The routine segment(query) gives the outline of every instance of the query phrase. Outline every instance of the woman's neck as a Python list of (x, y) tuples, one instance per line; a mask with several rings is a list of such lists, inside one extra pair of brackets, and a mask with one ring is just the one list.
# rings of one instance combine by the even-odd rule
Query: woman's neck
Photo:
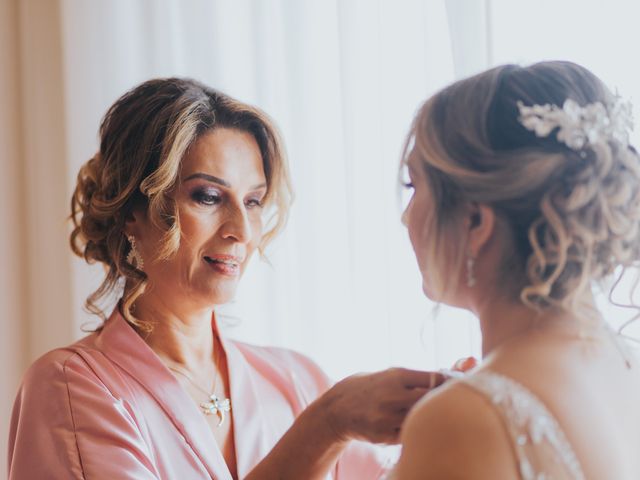
[(184, 308), (178, 309), (150, 293), (142, 296), (136, 300), (134, 315), (142, 321), (150, 322), (153, 326), (151, 333), (140, 333), (141, 336), (160, 358), (167, 363), (180, 366), (190, 371), (202, 369), (203, 365), (212, 364), (214, 344), (211, 322), (212, 316), (212, 309), (188, 310)]

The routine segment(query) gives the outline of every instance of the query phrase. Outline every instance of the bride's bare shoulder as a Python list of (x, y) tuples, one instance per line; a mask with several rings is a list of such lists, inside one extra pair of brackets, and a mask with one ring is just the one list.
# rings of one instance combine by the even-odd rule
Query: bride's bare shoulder
[(487, 398), (461, 382), (454, 382), (424, 397), (413, 409), (405, 422), (401, 433), (402, 451), (395, 478), (402, 480), (454, 479), (459, 478), (490, 479), (494, 480), (517, 478), (517, 468), (507, 433), (499, 415), (494, 409)]

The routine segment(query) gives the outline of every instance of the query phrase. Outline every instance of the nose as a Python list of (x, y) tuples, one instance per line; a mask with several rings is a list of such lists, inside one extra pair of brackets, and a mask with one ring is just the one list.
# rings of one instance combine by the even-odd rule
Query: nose
[(222, 234), (223, 238), (233, 240), (240, 243), (248, 243), (251, 238), (251, 226), (247, 210), (242, 203), (238, 205), (229, 205), (227, 215), (222, 230)]

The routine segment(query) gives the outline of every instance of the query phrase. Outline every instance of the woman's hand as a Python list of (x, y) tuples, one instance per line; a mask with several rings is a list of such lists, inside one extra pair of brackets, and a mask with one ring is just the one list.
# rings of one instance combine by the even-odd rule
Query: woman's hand
[[(377, 443), (398, 444), (400, 428), (409, 410), (424, 394), (442, 384), (449, 377), (441, 373), (394, 368), (371, 374), (360, 374), (349, 377), (337, 383), (304, 410), (270, 453), (251, 471), (246, 480), (278, 479), (283, 480), (295, 479), (318, 480), (325, 478), (328, 471), (336, 462), (349, 440), (356, 439)], [(453, 368), (464, 370), (461, 365)]]
[(359, 374), (348, 377), (336, 384), (315, 402), (316, 411), (326, 416), (327, 424), (339, 441), (357, 439), (377, 443), (393, 444), (398, 443), (400, 429), (406, 415), (413, 405), (426, 393), (444, 382), (446, 378), (442, 373), (410, 370), (401, 368), (393, 368), (384, 371), (370, 374)]

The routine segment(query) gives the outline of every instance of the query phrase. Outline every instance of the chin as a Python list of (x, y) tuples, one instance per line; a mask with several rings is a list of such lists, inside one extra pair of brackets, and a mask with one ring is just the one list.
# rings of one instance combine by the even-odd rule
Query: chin
[(437, 301), (436, 300), (430, 287), (423, 279), (422, 286), (422, 290), (425, 296), (429, 299), (433, 301)]
[(455, 307), (460, 307), (459, 302), (455, 302), (455, 296), (452, 292), (448, 292), (448, 294), (444, 294), (447, 292), (437, 292), (427, 281), (423, 280), (422, 287), (423, 292), (426, 297), (430, 300), (436, 303), (439, 303)]
[(438, 295), (428, 284), (423, 283), (423, 287), (422, 289), (425, 296), (431, 301), (435, 303), (441, 303), (445, 304), (450, 305), (450, 303), (447, 298), (445, 298), (442, 294)]
[(237, 283), (230, 284), (226, 282), (216, 282), (213, 284), (203, 285), (196, 289), (193, 289), (190, 295), (194, 298), (199, 298), (202, 302), (212, 306), (220, 305), (228, 303), (235, 297), (237, 290)]
[(422, 271), (422, 290), (425, 296), (429, 299), (435, 302), (441, 301), (437, 298), (438, 296), (436, 291), (435, 293), (433, 286), (429, 280), (427, 275), (425, 271)]
[(218, 290), (210, 293), (207, 298), (212, 305), (213, 306), (226, 304), (230, 302), (235, 298), (235, 288), (233, 292), (226, 291), (222, 291), (222, 292)]

